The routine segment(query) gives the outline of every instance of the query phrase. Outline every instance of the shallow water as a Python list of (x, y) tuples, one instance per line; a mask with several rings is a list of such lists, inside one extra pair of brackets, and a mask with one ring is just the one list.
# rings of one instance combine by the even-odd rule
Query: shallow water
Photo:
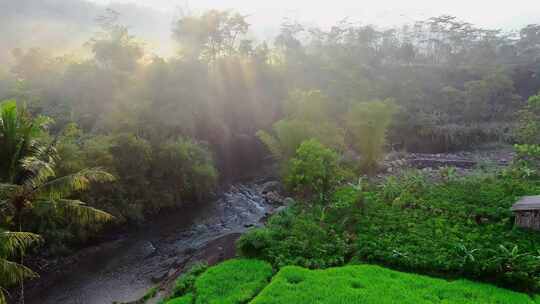
[[(74, 271), (53, 282), (44, 290), (36, 291), (28, 297), (26, 303), (33, 304), (103, 304), (132, 301), (142, 297), (149, 288), (155, 285), (155, 281), (166, 276), (168, 272), (177, 267), (193, 251), (212, 240), (229, 233), (245, 231), (247, 226), (258, 225), (267, 212), (271, 212), (272, 207), (267, 204), (261, 193), (261, 183), (254, 182), (243, 184), (235, 184), (214, 202), (187, 206), (161, 217), (153, 223), (147, 224), (138, 232), (131, 234), (125, 239), (105, 248), (98, 253), (84, 258)], [(47, 280), (45, 275), (41, 280)]]

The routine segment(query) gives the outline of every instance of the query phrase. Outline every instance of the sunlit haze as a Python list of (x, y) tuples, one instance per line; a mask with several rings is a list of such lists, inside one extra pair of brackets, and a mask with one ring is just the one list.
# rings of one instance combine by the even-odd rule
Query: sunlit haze
[(91, 0), (98, 3), (105, 4), (113, 2), (129, 2), (154, 8), (169, 13), (180, 7), (198, 10), (213, 8), (228, 9), (235, 9), (250, 16), (251, 22), (255, 22), (259, 25), (276, 26), (284, 17), (297, 18), (305, 22), (312, 22), (322, 26), (332, 24), (347, 17), (357, 21), (382, 25), (390, 25), (445, 14), (453, 15), (480, 26), (509, 29), (532, 23), (538, 22), (540, 18), (540, 1), (528, 0), (504, 1), (488, 1), (484, 0), (474, 1), (467, 0), (445, 1), (414, 0), (408, 1), (387, 0), (373, 1), (336, 0), (332, 1), (283, 0), (263, 1), (237, 0), (222, 1), (218, 0), (180, 1), (156, 0), (122, 0), (118, 1), (104, 0)]

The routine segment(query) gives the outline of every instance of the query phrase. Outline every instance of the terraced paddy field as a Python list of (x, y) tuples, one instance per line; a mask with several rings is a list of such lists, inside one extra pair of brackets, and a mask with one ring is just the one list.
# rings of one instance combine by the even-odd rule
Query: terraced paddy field
[(271, 266), (262, 261), (234, 259), (210, 268), (195, 279), (192, 287), (185, 290), (183, 295), (168, 301), (167, 304), (239, 304), (243, 303), (262, 304), (346, 304), (350, 303), (367, 304), (403, 303), (420, 304), (442, 303), (463, 304), (534, 304), (540, 303), (540, 298), (482, 283), (478, 283), (466, 280), (457, 280), (451, 281), (420, 275), (400, 272), (372, 265), (353, 265), (323, 270), (311, 270), (294, 266), (285, 267), (272, 277)]

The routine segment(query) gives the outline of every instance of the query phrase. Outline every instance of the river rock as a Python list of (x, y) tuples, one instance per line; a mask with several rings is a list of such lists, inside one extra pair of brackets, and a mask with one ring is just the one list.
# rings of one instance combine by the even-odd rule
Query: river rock
[[(286, 197), (283, 201), (284, 205), (287, 206), (291, 205), (295, 203), (295, 200), (294, 199), (290, 197)], [(282, 207), (284, 207), (283, 205)]]
[(151, 276), (151, 280), (153, 283), (157, 283), (160, 282), (166, 278), (169, 272), (168, 270), (165, 270), (157, 272)]
[(261, 186), (261, 193), (264, 194), (268, 193), (269, 192), (281, 192), (283, 189), (282, 184), (278, 181), (268, 181)]
[(279, 207), (274, 210), (274, 214), (277, 214), (287, 209), (289, 207), (287, 206), (281, 206)]
[(267, 203), (274, 205), (283, 205), (284, 202), (284, 198), (279, 193), (275, 191), (270, 191), (272, 192), (268, 192), (263, 195)]

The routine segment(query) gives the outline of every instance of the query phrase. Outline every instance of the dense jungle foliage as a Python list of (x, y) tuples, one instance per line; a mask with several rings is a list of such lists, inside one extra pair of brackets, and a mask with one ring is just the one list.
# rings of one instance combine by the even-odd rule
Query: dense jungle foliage
[[(412, 272), (477, 279), (531, 292), (540, 290), (540, 236), (514, 227), (508, 208), (520, 195), (539, 194), (540, 132), (540, 48), (540, 25), (529, 25), (514, 33), (476, 27), (451, 16), (439, 16), (390, 30), (343, 21), (328, 29), (308, 27), (286, 20), (273, 41), (257, 41), (251, 38), (246, 17), (232, 11), (213, 10), (179, 17), (170, 29), (179, 49), (176, 57), (164, 58), (145, 52), (145, 44), (130, 34), (129, 29), (118, 22), (118, 13), (110, 10), (97, 20), (100, 30), (85, 45), (89, 54), (51, 54), (44, 48), (12, 49), (13, 65), (0, 67), (0, 240), (0, 303), (4, 304), (4, 289), (36, 275), (23, 265), (25, 252), (37, 247), (44, 256), (64, 255), (100, 236), (100, 231), (139, 224), (165, 209), (211, 198), (220, 184), (258, 170), (267, 157), (279, 164), (284, 183), (297, 200), (292, 208), (272, 218), (266, 228), (249, 232), (237, 243), (242, 254), (264, 260), (277, 268), (289, 265), (317, 268), (340, 266), (350, 262), (373, 262)], [(515, 144), (517, 156), (511, 168), (457, 179), (447, 169), (438, 181), (413, 173), (376, 181), (384, 151), (445, 152), (469, 148), (488, 142)], [(253, 297), (271, 276), (271, 267), (260, 261), (247, 263), (238, 281), (258, 275), (248, 288), (226, 290), (243, 301)], [(215, 283), (221, 270), (207, 270), (188, 287), (219, 295), (213, 288), (229, 288)], [(30, 246), (45, 242), (43, 247)]]

